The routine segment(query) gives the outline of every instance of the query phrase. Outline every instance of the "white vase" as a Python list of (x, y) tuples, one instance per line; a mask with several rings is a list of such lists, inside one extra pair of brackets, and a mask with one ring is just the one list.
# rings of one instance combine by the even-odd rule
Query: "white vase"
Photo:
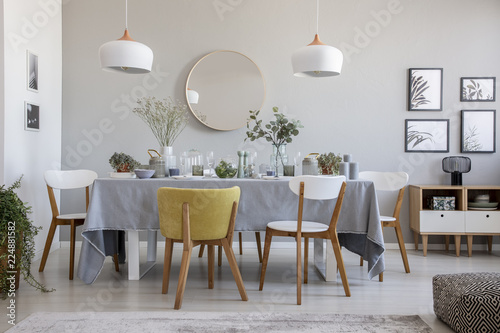
[(166, 170), (165, 171), (165, 175), (169, 176), (169, 169), (172, 168), (176, 168), (176, 157), (173, 153), (173, 147), (171, 146), (161, 146), (159, 150), (160, 155), (164, 158), (165, 162), (165, 166)]

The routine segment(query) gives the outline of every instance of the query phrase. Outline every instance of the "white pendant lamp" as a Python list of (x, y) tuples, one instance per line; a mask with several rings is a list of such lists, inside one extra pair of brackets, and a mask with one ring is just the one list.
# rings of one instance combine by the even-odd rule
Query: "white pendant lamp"
[(187, 90), (187, 99), (189, 104), (198, 104), (199, 97), (199, 93), (189, 88)]
[(125, 9), (126, 9), (125, 22), (125, 30), (124, 34), (120, 39), (103, 44), (99, 49), (99, 54), (101, 66), (102, 69), (108, 71), (114, 71), (131, 74), (138, 74), (147, 73), (151, 71), (153, 59), (153, 51), (147, 46), (132, 39), (128, 32), (127, 15), (128, 17), (128, 4), (126, 0)]
[(327, 77), (340, 75), (343, 62), (343, 54), (339, 49), (325, 44), (320, 41), (318, 33), (319, 9), (319, 0), (317, 0), (317, 32), (312, 43), (293, 52), (292, 57), (292, 64), (294, 75), (300, 77)]

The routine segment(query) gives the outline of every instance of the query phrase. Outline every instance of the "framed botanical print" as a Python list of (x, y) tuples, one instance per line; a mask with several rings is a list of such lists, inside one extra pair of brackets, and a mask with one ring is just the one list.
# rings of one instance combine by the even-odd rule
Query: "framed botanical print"
[(407, 119), (405, 122), (405, 152), (433, 152), (438, 153), (445, 152), (449, 152), (449, 119)]
[(409, 68), (409, 75), (408, 98), (408, 111), (442, 111), (443, 73), (443, 68)]
[(496, 150), (496, 114), (495, 110), (462, 110), (461, 148), (461, 153), (494, 153)]
[(496, 77), (462, 77), (460, 85), (461, 92), (461, 96), (460, 101), (470, 101), (487, 102), (491, 102), (496, 100)]

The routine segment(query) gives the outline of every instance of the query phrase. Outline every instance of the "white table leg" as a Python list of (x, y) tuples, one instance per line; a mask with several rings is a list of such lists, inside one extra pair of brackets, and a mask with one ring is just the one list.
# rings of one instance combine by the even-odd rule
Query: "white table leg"
[(140, 262), (140, 252), (139, 235), (139, 231), (135, 230), (127, 230), (128, 238), (128, 280), (139, 280), (143, 276), (155, 265), (156, 261), (156, 250), (157, 230), (148, 230), (148, 239), (147, 258), (147, 262), (141, 265)]
[(316, 268), (326, 281), (337, 281), (337, 267), (334, 253), (331, 244), (328, 244), (328, 241), (323, 239), (314, 239), (314, 264)]

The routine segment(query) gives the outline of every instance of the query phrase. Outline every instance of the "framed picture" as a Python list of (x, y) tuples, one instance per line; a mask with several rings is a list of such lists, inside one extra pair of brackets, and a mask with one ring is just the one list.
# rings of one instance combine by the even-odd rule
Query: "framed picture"
[(494, 153), (496, 150), (496, 114), (495, 110), (462, 110), (461, 149), (461, 153)]
[(461, 91), (461, 95), (460, 101), (476, 101), (485, 102), (495, 101), (496, 95), (496, 77), (462, 77), (460, 87)]
[(438, 153), (445, 152), (445, 153), (449, 152), (449, 120), (447, 119), (442, 120), (430, 119), (407, 119), (405, 122), (405, 152), (433, 152)]
[(25, 102), (25, 130), (35, 131), (39, 131), (40, 129), (40, 110), (39, 106), (29, 102)]
[(408, 111), (442, 111), (443, 72), (443, 68), (409, 68), (409, 75), (408, 106)]
[(37, 55), (32, 52), (28, 50), (27, 51), (27, 89), (34, 92), (38, 92), (38, 84), (39, 80), (38, 71), (38, 55)]

